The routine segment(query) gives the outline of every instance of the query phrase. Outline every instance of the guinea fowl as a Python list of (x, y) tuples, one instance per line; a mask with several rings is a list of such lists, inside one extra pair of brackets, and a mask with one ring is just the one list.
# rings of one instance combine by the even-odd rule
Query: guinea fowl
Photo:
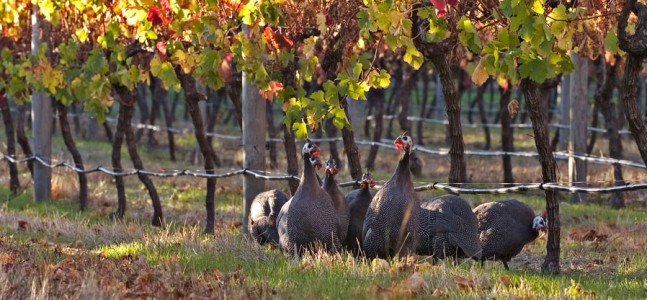
[(348, 206), (350, 213), (350, 219), (348, 227), (348, 232), (344, 244), (347, 249), (353, 253), (357, 254), (360, 252), (362, 243), (362, 230), (365, 217), (373, 196), (369, 189), (375, 186), (375, 182), (369, 172), (364, 173), (360, 182), (360, 189), (356, 189), (351, 191), (346, 195), (345, 200)]
[(337, 214), (330, 196), (319, 186), (316, 176), (315, 167), (321, 168), (319, 160), (319, 147), (307, 139), (302, 151), (304, 163), (300, 184), (293, 196), (282, 208), (278, 217), (279, 244), (282, 250), (299, 255), (305, 250), (316, 250), (316, 245), (321, 244), (328, 252), (337, 252), (342, 246), (338, 235)]
[(335, 180), (335, 176), (338, 172), (336, 161), (332, 158), (326, 161), (324, 173), (324, 178), (322, 183), (322, 187), (328, 194), (331, 198), (337, 214), (337, 220), (338, 235), (341, 242), (345, 241), (347, 236), (349, 223), (350, 213), (349, 209), (345, 200), (344, 195), (339, 188), (337, 183)]
[(437, 259), (443, 259), (447, 257), (460, 258), (467, 257), (480, 258), (482, 251), (478, 233), (478, 222), (469, 203), (465, 200), (455, 195), (444, 195), (437, 197), (427, 199), (421, 204), (420, 221), (420, 243), (418, 249), (418, 254), (425, 255), (430, 255)]
[(539, 235), (539, 231), (546, 229), (546, 221), (544, 217), (540, 216), (536, 216), (531, 207), (524, 203), (515, 199), (484, 203), (473, 209), (479, 223), (480, 240), (483, 251), (481, 259), (482, 264), (485, 260), (501, 260), (506, 270), (509, 269), (507, 262), (513, 257), (520, 253), (525, 245), (535, 240)]
[(254, 199), (251, 205), (249, 218), (248, 229), (253, 238), (261, 244), (269, 243), (275, 246), (277, 246), (279, 242), (279, 237), (277, 227), (277, 217), (282, 207), (288, 200), (289, 196), (285, 193), (279, 190), (274, 189), (258, 194)]
[(363, 241), (362, 248), (366, 256), (370, 258), (379, 257), (387, 258), (396, 255), (407, 255), (415, 253), (418, 241), (418, 221), (420, 205), (415, 193), (410, 170), (410, 152), (413, 145), (412, 138), (405, 133), (396, 138), (394, 143), (397, 149), (404, 152), (392, 176), (374, 196), (367, 211), (363, 227)]

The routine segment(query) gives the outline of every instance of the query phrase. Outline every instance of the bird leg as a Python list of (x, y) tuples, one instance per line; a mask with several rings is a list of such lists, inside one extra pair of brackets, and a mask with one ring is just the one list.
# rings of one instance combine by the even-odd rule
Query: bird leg
[(506, 270), (509, 270), (509, 267), (506, 260), (502, 260), (502, 262)]

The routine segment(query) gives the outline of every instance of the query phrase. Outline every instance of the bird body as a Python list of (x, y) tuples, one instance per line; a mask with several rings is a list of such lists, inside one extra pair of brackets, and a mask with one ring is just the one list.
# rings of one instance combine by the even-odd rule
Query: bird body
[(336, 212), (337, 218), (338, 235), (341, 242), (343, 243), (346, 239), (348, 230), (350, 215), (350, 211), (345, 199), (344, 195), (341, 191), (335, 179), (335, 176), (338, 172), (335, 160), (330, 158), (326, 163), (325, 175), (321, 186), (323, 190), (327, 192), (331, 199)]
[(248, 227), (249, 232), (255, 240), (262, 244), (268, 243), (277, 246), (279, 242), (279, 237), (277, 227), (277, 217), (282, 207), (288, 200), (289, 196), (285, 193), (279, 190), (274, 189), (259, 194), (254, 198), (250, 208)]
[(539, 230), (545, 228), (546, 223), (542, 216), (536, 216), (531, 207), (524, 203), (514, 199), (485, 203), (480, 205), (473, 210), (479, 222), (479, 228), (480, 241), (483, 251), (481, 261), (487, 260), (501, 260), (507, 270), (508, 268), (507, 262), (513, 257), (520, 253), (525, 245), (535, 240), (539, 235)]
[(320, 187), (315, 174), (314, 164), (318, 164), (319, 148), (308, 140), (303, 149), (304, 166), (300, 184), (293, 196), (281, 210), (279, 214), (279, 226), (278, 230), (281, 248), (291, 253), (301, 254), (305, 250), (317, 250), (317, 246), (322, 245), (328, 252), (337, 252), (341, 247), (341, 242), (338, 235), (338, 218), (330, 196)]
[(345, 197), (345, 200), (349, 209), (350, 217), (348, 228), (348, 231), (344, 245), (347, 249), (353, 253), (358, 254), (361, 249), (362, 239), (362, 231), (366, 213), (370, 205), (373, 195), (369, 189), (375, 185), (375, 182), (370, 174), (368, 172), (363, 175), (360, 184), (360, 189), (351, 190)]
[(478, 234), (478, 222), (472, 210), (470, 205), (466, 200), (454, 195), (445, 195), (424, 200), (421, 205), (420, 218), (420, 243), (418, 249), (418, 254), (425, 255), (431, 255), (436, 259), (443, 259), (449, 257), (459, 258), (468, 257), (481, 258), (481, 247)]
[(404, 153), (391, 177), (375, 195), (372, 200), (366, 213), (362, 236), (363, 240), (362, 248), (366, 256), (370, 258), (379, 257), (387, 258), (396, 255), (407, 255), (415, 253), (418, 241), (418, 221), (420, 205), (414, 190), (409, 162), (410, 152), (412, 145), (412, 138), (406, 135), (400, 135), (394, 143), (398, 149), (403, 149)]

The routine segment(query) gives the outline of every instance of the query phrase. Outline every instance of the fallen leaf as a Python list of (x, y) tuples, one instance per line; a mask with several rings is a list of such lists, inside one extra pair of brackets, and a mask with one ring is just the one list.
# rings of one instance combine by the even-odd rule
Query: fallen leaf
[(430, 286), (420, 274), (419, 272), (414, 272), (409, 278), (401, 282), (400, 287), (413, 291), (418, 293), (419, 292), (425, 291), (430, 289)]
[(456, 275), (452, 277), (455, 284), (456, 284), (459, 289), (460, 290), (465, 292), (467, 291), (474, 290), (475, 288), (475, 284), (473, 280), (463, 277)]
[(508, 105), (508, 111), (511, 118), (514, 118), (518, 112), (520, 105), (519, 101), (515, 99), (514, 99), (510, 101)]
[(509, 276), (505, 275), (504, 275), (500, 277), (499, 276), (498, 282), (506, 286), (510, 286), (514, 284), (513, 283)]
[(443, 289), (441, 289), (437, 287), (438, 288), (435, 288), (432, 294), (433, 297), (440, 298), (445, 296), (445, 293), (441, 290)]
[(19, 220), (18, 223), (18, 225), (19, 229), (23, 229), (24, 230), (29, 228), (30, 226), (30, 225), (27, 221), (23, 220)]
[(375, 272), (388, 271), (389, 269), (389, 262), (383, 259), (376, 258), (372, 260), (371, 265), (372, 271)]

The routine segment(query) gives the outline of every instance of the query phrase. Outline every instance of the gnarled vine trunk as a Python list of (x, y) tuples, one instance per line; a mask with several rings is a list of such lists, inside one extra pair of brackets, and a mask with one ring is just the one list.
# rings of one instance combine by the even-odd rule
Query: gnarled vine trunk
[[(627, 56), (624, 73), (619, 89), (620, 93), (620, 99), (628, 124), (629, 129), (634, 138), (643, 161), (647, 164), (647, 130), (640, 111), (637, 100), (637, 91), (639, 76), (644, 58), (647, 57), (647, 6), (634, 0), (628, 0), (625, 4), (620, 15), (618, 17), (618, 38), (620, 50), (627, 52)], [(632, 12), (637, 16), (636, 29), (635, 34), (629, 35), (626, 31), (630, 12)]]
[[(206, 174), (215, 174), (215, 164), (213, 158), (213, 150), (206, 138), (204, 122), (199, 107), (199, 102), (202, 96), (197, 92), (195, 79), (189, 74), (185, 74), (179, 67), (175, 70), (185, 94), (187, 110), (193, 122), (195, 136), (204, 159), (204, 166)], [(205, 205), (206, 209), (206, 217), (205, 233), (213, 233), (215, 224), (215, 191), (217, 180), (213, 177), (208, 177), (207, 181)]]
[[(555, 159), (550, 148), (550, 144), (549, 133), (547, 121), (547, 113), (544, 111), (546, 107), (541, 104), (539, 84), (527, 78), (521, 81), (521, 88), (526, 98), (529, 116), (532, 122), (535, 143), (539, 156), (539, 160), (542, 167), (542, 176), (543, 182), (552, 183), (557, 182), (557, 169)], [(548, 226), (547, 253), (541, 268), (542, 272), (554, 274), (558, 274), (560, 271), (559, 259), (560, 261), (560, 229), (559, 204), (557, 191), (551, 190), (546, 190), (546, 210), (548, 214)]]
[[(24, 155), (30, 157), (33, 153), (29, 141), (25, 133), (26, 119), (26, 108), (24, 104), (18, 105), (18, 111), (16, 121), (16, 136), (18, 144), (20, 145)], [(28, 161), (27, 163), (30, 173), (33, 179), (33, 161)]]
[[(0, 91), (0, 108), (3, 120), (5, 127), (5, 132), (7, 139), (7, 155), (15, 159), (16, 146), (15, 137), (15, 130), (14, 128), (10, 110), (8, 100), (3, 94), (3, 91)], [(13, 195), (17, 194), (20, 187), (17, 165), (8, 161), (10, 177), (9, 183), (10, 189)]]
[[(605, 123), (606, 130), (609, 143), (609, 156), (614, 159), (622, 159), (622, 149), (621, 138), (619, 132), (619, 120), (616, 106), (612, 101), (613, 92), (616, 82), (616, 70), (620, 58), (618, 57), (615, 65), (607, 65), (603, 76), (604, 81), (596, 92), (594, 98), (596, 104), (602, 113)], [(622, 166), (615, 162), (613, 165), (614, 181), (614, 185), (623, 185), (625, 184), (622, 172)], [(624, 207), (624, 195), (622, 192), (612, 193), (611, 202), (612, 208), (618, 209)]]
[[(135, 169), (141, 170), (145, 169), (143, 163), (137, 152), (135, 136), (131, 125), (134, 110), (134, 106), (136, 103), (136, 96), (134, 91), (130, 91), (125, 87), (118, 85), (113, 85), (114, 89), (121, 99), (121, 104), (119, 112), (119, 122), (125, 123), (122, 129), (125, 136), (128, 152)], [(137, 175), (139, 179), (145, 186), (150, 196), (153, 208), (153, 216), (151, 224), (154, 226), (163, 226), (163, 217), (161, 203), (158, 193), (151, 179), (144, 173), (138, 172)]]
[[(56, 105), (58, 116), (59, 124), (64, 141), (65, 144), (73, 159), (76, 168), (84, 170), (84, 166), (82, 157), (74, 141), (67, 115), (67, 108), (61, 101), (56, 101)], [(88, 183), (86, 174), (82, 172), (77, 172), (79, 183), (79, 202), (80, 210), (85, 210), (87, 206), (88, 190)]]

